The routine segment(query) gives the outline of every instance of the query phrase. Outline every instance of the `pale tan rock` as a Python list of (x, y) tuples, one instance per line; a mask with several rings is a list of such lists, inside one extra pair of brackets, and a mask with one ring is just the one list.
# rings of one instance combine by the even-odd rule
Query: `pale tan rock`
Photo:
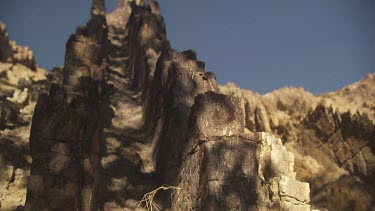
[(8, 35), (6, 31), (6, 28), (4, 23), (0, 22), (0, 44), (1, 42), (0, 49), (0, 62), (5, 62), (9, 63), (18, 64), (16, 63), (22, 64), (33, 70), (36, 70), (37, 68), (33, 54), (33, 52), (26, 46), (21, 46), (17, 45), (15, 41), (10, 40)]
[[(0, 178), (0, 205), (0, 210), (16, 210), (18, 206), (22, 206), (25, 204), (26, 196), (27, 177), (29, 176), (32, 159), (30, 155), (29, 148), (30, 129), (32, 116), (34, 111), (37, 96), (43, 92), (47, 92), (47, 71), (36, 66), (32, 52), (26, 47), (19, 47), (15, 42), (10, 41), (7, 34), (4, 35), (6, 25), (0, 24), (0, 115), (0, 175), (11, 175), (11, 180)], [(8, 169), (6, 172), (4, 168)]]
[(281, 140), (269, 134), (261, 132), (257, 135), (261, 141), (260, 148), (258, 174), (264, 184), (266, 183), (270, 192), (266, 192), (264, 198), (268, 195), (270, 200), (268, 209), (264, 204), (259, 210), (265, 210), (269, 209), (276, 210), (310, 210), (310, 191), (308, 183), (301, 182), (296, 180), (296, 174), (294, 171), (294, 157), (292, 153), (288, 151), (282, 144)]
[(11, 179), (13, 175), (14, 167), (10, 165), (4, 165), (2, 160), (2, 166), (0, 167), (1, 171), (0, 178), (0, 191), (2, 194), (0, 198), (3, 198), (3, 192), (4, 194), (9, 185)]
[(335, 110), (338, 110), (340, 113), (349, 112), (353, 114), (359, 112), (363, 114), (367, 114), (370, 119), (375, 120), (375, 90), (374, 86), (375, 82), (375, 73), (370, 73), (359, 81), (349, 85), (335, 92), (331, 92), (321, 95), (323, 105), (327, 107), (333, 106), (331, 107)]
[(13, 103), (17, 105), (22, 106), (26, 104), (28, 100), (28, 88), (24, 88), (22, 91), (17, 89), (18, 90), (15, 90), (12, 97), (7, 97), (7, 101), (8, 100)]
[[(241, 97), (245, 101), (246, 125), (250, 131), (269, 131), (282, 138), (288, 150), (293, 152), (295, 156), (295, 163), (296, 179), (310, 183), (312, 191), (320, 196), (320, 200), (313, 200), (313, 205), (324, 209), (324, 206), (333, 207), (334, 199), (324, 203), (322, 198), (334, 197), (329, 191), (325, 191), (326, 185), (339, 181), (342, 176), (349, 176), (366, 181), (370, 188), (374, 186), (374, 173), (375, 154), (369, 149), (373, 146), (375, 105), (374, 107), (375, 74), (368, 74), (365, 78), (337, 91), (315, 96), (301, 88), (286, 87), (266, 94), (262, 96), (253, 92), (241, 89), (230, 83), (220, 88), (221, 92)], [(375, 194), (372, 198), (366, 198), (366, 207), (373, 203), (375, 199)], [(343, 200), (341, 207), (350, 207), (350, 200)], [(373, 188), (363, 190), (367, 194), (372, 195)], [(338, 186), (331, 186), (332, 189), (338, 189)], [(349, 196), (356, 200), (354, 195)]]

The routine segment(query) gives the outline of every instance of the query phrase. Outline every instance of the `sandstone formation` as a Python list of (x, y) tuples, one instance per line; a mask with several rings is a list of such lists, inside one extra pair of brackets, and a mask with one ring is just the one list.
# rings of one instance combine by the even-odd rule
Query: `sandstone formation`
[(0, 101), (1, 105), (0, 132), (0, 210), (141, 210), (145, 209), (184, 210), (310, 210), (314, 208), (334, 210), (375, 210), (375, 155), (374, 131), (375, 105), (375, 74), (370, 74), (362, 80), (338, 91), (316, 96), (300, 88), (286, 87), (264, 95), (241, 89), (230, 83), (219, 87), (214, 73), (205, 71), (205, 63), (198, 60), (194, 50), (178, 52), (171, 47), (167, 39), (165, 26), (157, 1), (119, 0), (118, 8), (106, 15), (104, 0), (92, 0), (91, 19), (68, 38), (64, 67), (55, 69), (47, 73), (24, 56), (15, 56), (22, 51), (12, 46), (2, 24), (0, 38)]

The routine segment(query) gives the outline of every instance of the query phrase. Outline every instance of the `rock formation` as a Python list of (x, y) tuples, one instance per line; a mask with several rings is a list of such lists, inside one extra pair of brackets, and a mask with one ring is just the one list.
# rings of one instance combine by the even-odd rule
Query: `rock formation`
[(29, 137), (31, 120), (39, 93), (46, 92), (46, 88), (50, 85), (47, 76), (47, 71), (36, 66), (32, 53), (27, 47), (17, 46), (14, 41), (9, 40), (5, 30), (5, 25), (0, 22), (0, 210), (15, 210), (17, 206), (24, 205), (26, 198), (26, 192), (27, 178), (30, 173), (30, 166), (32, 162), (29, 150)]
[[(62, 85), (52, 84), (48, 95), (41, 95), (35, 108), (30, 138), (30, 149), (33, 160), (28, 186), (27, 201), (24, 210), (117, 210), (134, 210), (146, 205), (139, 202), (145, 194), (164, 184), (188, 188), (180, 188), (184, 193), (171, 199), (168, 193), (161, 194), (155, 203), (166, 209), (180, 209), (185, 206), (191, 209), (244, 209), (257, 208), (263, 210), (272, 207), (276, 209), (309, 209), (309, 184), (296, 181), (293, 169), (293, 156), (281, 145), (281, 141), (261, 133), (257, 139), (253, 133), (245, 134), (244, 123), (243, 102), (238, 98), (218, 94), (218, 87), (214, 74), (204, 72), (204, 62), (197, 61), (195, 52), (190, 50), (180, 53), (170, 48), (165, 35), (165, 26), (156, 2), (151, 1), (147, 4), (141, 1), (120, 1), (118, 8), (110, 14), (105, 15), (103, 1), (93, 1), (91, 20), (70, 37), (67, 46)], [(246, 147), (240, 155), (236, 152), (242, 147)], [(226, 189), (231, 190), (231, 195), (225, 196)], [(218, 190), (223, 196), (214, 197)], [(190, 203), (185, 204), (186, 197), (190, 197)], [(230, 159), (230, 164), (223, 161)]]
[(221, 92), (242, 98), (245, 102), (246, 126), (249, 130), (266, 131), (281, 137), (286, 148), (295, 155), (295, 170), (297, 174), (297, 180), (310, 183), (312, 204), (316, 207), (323, 209), (336, 210), (372, 210), (375, 205), (374, 185), (375, 177), (375, 129), (374, 125), (375, 113), (375, 74), (369, 74), (360, 81), (335, 92), (327, 93), (319, 96), (315, 96), (301, 88), (294, 88), (290, 87), (277, 90), (262, 96), (247, 90), (242, 90), (230, 83), (220, 88)]
[(0, 22), (0, 41), (1, 45), (0, 52), (0, 62), (7, 63), (17, 64), (18, 63), (23, 65), (33, 70), (36, 70), (37, 68), (34, 56), (32, 51), (26, 46), (21, 46), (17, 45), (15, 41), (9, 39), (8, 35), (6, 31), (6, 28), (4, 23)]
[[(375, 75), (371, 74), (361, 81), (336, 92), (316, 96), (299, 88), (285, 88), (263, 95), (239, 88), (232, 84), (218, 86), (214, 72), (205, 72), (205, 63), (198, 60), (194, 50), (178, 52), (171, 47), (166, 37), (166, 29), (157, 2), (119, 0), (118, 8), (106, 15), (104, 0), (92, 0), (91, 19), (81, 27), (67, 41), (64, 67), (46, 73), (29, 60), (15, 56), (19, 51), (13, 49), (2, 25), (0, 53), (1, 62), (0, 79), (1, 108), (0, 135), (0, 210), (59, 210), (140, 210), (151, 207), (169, 210), (308, 210), (312, 208), (350, 210), (367, 210), (375, 207), (374, 176), (374, 155)], [(30, 151), (28, 145), (28, 132), (30, 131)]]

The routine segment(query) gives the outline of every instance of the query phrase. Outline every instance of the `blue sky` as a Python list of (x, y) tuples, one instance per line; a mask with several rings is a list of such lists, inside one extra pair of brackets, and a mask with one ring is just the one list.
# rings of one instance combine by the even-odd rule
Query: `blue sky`
[[(314, 93), (320, 93), (336, 90), (363, 77), (368, 73), (375, 72), (375, 0), (367, 0), (240, 0), (234, 1), (214, 0), (159, 0), (160, 5), (167, 27), (167, 35), (173, 47), (178, 50), (194, 49), (198, 53), (198, 58), (206, 63), (206, 70), (216, 72), (220, 85), (231, 81), (244, 88), (263, 93), (285, 86), (301, 86)], [(47, 69), (64, 64), (65, 44), (70, 34), (74, 33), (76, 27), (86, 23), (90, 14), (90, 0), (0, 0), (0, 21), (6, 22), (9, 35), (21, 45), (28, 45), (34, 51), (38, 64)], [(114, 0), (106, 0), (107, 10), (113, 9), (118, 2)]]

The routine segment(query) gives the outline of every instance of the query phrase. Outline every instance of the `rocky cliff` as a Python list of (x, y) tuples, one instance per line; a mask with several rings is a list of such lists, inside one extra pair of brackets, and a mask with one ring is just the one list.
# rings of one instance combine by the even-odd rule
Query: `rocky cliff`
[(192, 49), (179, 53), (171, 47), (166, 37), (166, 29), (157, 2), (150, 0), (146, 3), (140, 0), (134, 1), (120, 0), (118, 6), (112, 13), (106, 14), (104, 0), (93, 0), (90, 20), (68, 39), (64, 67), (47, 72), (37, 67), (32, 56), (18, 56), (24, 47), (13, 47), (5, 31), (5, 25), (1, 25), (0, 68), (1, 119), (0, 126), (0, 210), (130, 210), (154, 209), (177, 210), (309, 210), (313, 207), (332, 210), (367, 210), (375, 208), (374, 175), (374, 161), (375, 75), (371, 74), (362, 80), (339, 91), (316, 96), (300, 88), (285, 88), (263, 95), (239, 88), (232, 84), (218, 86), (215, 74), (204, 70), (205, 65)]
[(256, 93), (247, 90), (243, 90), (230, 83), (225, 86), (220, 87), (220, 91), (226, 94), (239, 97), (244, 100), (245, 104), (246, 127), (252, 131), (265, 131), (283, 139), (285, 147), (295, 155), (295, 168), (298, 180), (310, 183), (312, 204), (320, 208), (326, 208), (330, 210), (369, 210), (374, 208), (375, 198), (374, 192), (375, 170), (375, 129), (374, 125), (375, 113), (375, 74), (369, 74), (365, 78), (338, 91), (315, 96), (301, 88), (288, 87), (273, 91), (262, 96)]
[(0, 210), (14, 210), (18, 206), (24, 204), (26, 199), (26, 192), (27, 178), (30, 173), (30, 169), (32, 160), (29, 150), (29, 142), (30, 124), (39, 93), (47, 93), (46, 87), (48, 87), (53, 76), (52, 72), (47, 77), (47, 71), (37, 66), (32, 53), (27, 47), (19, 46), (13, 41), (10, 40), (5, 28), (5, 24), (0, 22)]

